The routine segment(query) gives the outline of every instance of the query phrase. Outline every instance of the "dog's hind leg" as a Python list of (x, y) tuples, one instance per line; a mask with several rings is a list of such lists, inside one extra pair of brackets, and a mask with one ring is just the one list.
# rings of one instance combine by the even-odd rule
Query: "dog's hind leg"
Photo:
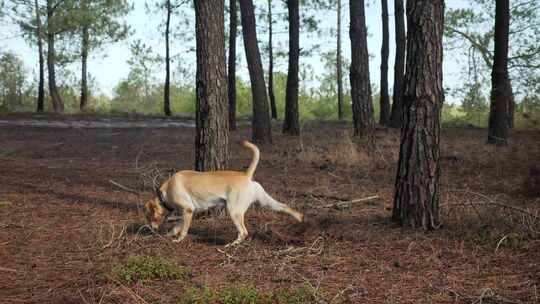
[(277, 201), (269, 195), (259, 183), (253, 182), (256, 192), (256, 198), (262, 206), (266, 206), (276, 211), (287, 213), (292, 216), (301, 223), (303, 220), (303, 214), (293, 209), (287, 205)]
[(249, 197), (245, 194), (234, 192), (229, 195), (227, 206), (228, 211), (234, 224), (238, 231), (237, 239), (233, 242), (226, 245), (225, 247), (234, 246), (238, 245), (246, 239), (248, 235), (248, 232), (244, 224), (244, 215), (246, 211), (250, 204)]

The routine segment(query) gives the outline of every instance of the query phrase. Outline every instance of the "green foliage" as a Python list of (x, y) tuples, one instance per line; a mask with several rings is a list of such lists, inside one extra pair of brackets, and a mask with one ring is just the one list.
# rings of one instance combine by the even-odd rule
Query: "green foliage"
[(471, 246), (485, 246), (497, 248), (509, 248), (514, 249), (523, 248), (529, 241), (528, 236), (522, 232), (512, 231), (508, 231), (504, 232), (497, 229), (493, 227), (484, 227), (479, 230), (472, 232), (465, 237), (465, 242)]
[(27, 110), (31, 107), (33, 100), (33, 93), (34, 89), (27, 79), (24, 64), (21, 58), (15, 54), (10, 52), (0, 54), (0, 112), (5, 111), (22, 111)]
[[(473, 69), (483, 82), (489, 79), (493, 60), (493, 53), (495, 14), (495, 1), (474, 0), (469, 2), (469, 7), (456, 9), (447, 9), (445, 17), (445, 48), (451, 51), (455, 50), (470, 60), (466, 68), (468, 75)], [(540, 46), (537, 42), (540, 38), (540, 25), (538, 21), (540, 17), (540, 2), (525, 0), (510, 1), (510, 13), (511, 17), (509, 39), (509, 66), (510, 78), (513, 79), (514, 93), (518, 96), (527, 95), (535, 85), (534, 79), (538, 79), (540, 63)], [(480, 64), (475, 63), (478, 59)]]
[(104, 44), (117, 42), (127, 38), (130, 33), (130, 27), (121, 18), (128, 14), (134, 6), (126, 0), (86, 0), (84, 1), (78, 1), (80, 6), (76, 13), (72, 16), (80, 26), (88, 28), (89, 32), (89, 50), (97, 49), (103, 46)]
[(159, 279), (167, 279), (176, 280), (185, 279), (190, 276), (191, 271), (189, 268), (169, 261), (163, 258), (159, 258), (146, 256), (130, 256), (125, 263), (113, 265), (112, 274), (117, 278), (124, 282), (131, 283), (138, 281), (147, 281)]
[(308, 304), (320, 302), (324, 296), (321, 292), (306, 284), (300, 288), (293, 290), (286, 290), (284, 289), (273, 292), (264, 292), (252, 287), (232, 287), (222, 288), (216, 291), (206, 287), (189, 289), (182, 298), (180, 304), (270, 304)]

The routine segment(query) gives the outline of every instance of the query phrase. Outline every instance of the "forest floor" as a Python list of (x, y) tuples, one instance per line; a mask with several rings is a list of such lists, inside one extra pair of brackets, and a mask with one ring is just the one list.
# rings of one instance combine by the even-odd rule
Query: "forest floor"
[[(107, 128), (22, 126), (15, 121), (36, 119), (10, 116), (0, 118), (11, 122), (0, 125), (0, 303), (260, 303), (252, 299), (264, 296), (274, 303), (540, 303), (540, 195), (538, 171), (540, 167), (540, 131), (511, 131), (511, 143), (506, 148), (485, 145), (486, 131), (482, 129), (443, 129), (441, 144), (441, 206), (444, 225), (437, 231), (425, 233), (400, 228), (390, 221), (396, 165), (399, 151), (399, 131), (381, 129), (377, 131), (377, 150), (371, 153), (352, 140), (349, 125), (329, 122), (305, 122), (301, 139), (281, 135), (276, 124), (273, 146), (261, 146), (261, 160), (255, 177), (273, 197), (305, 212), (306, 223), (297, 223), (290, 216), (252, 207), (245, 217), (250, 239), (241, 246), (224, 249), (225, 244), (235, 239), (236, 231), (228, 216), (217, 212), (201, 215), (194, 219), (188, 238), (183, 243), (173, 243), (169, 237), (152, 233), (145, 228), (140, 206), (150, 197), (148, 182), (155, 174), (193, 167), (194, 128), (187, 126), (114, 128), (115, 118)], [(246, 170), (251, 156), (239, 143), (250, 136), (249, 126), (242, 126), (239, 131), (231, 133), (231, 169)], [(375, 195), (380, 199), (337, 208), (324, 205)], [(140, 191), (139, 195), (124, 191), (112, 182)], [(181, 268), (187, 275), (176, 276)]]

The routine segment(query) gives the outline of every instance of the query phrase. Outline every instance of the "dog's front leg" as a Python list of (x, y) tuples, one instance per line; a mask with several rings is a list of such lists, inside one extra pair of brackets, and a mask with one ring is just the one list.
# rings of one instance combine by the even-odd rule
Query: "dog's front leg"
[[(180, 242), (186, 237), (192, 220), (193, 214), (193, 210), (187, 208), (183, 210), (183, 214), (182, 229), (179, 236), (172, 241), (176, 242)], [(176, 225), (173, 229), (173, 233), (177, 234), (177, 227)]]

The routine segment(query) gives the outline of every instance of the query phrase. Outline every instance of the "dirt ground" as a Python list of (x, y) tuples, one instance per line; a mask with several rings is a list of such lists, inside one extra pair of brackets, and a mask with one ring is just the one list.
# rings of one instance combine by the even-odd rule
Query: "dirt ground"
[[(226, 215), (201, 215), (193, 222), (189, 237), (179, 245), (163, 235), (155, 235), (140, 227), (144, 223), (140, 207), (150, 194), (135, 195), (118, 188), (111, 181), (138, 190), (143, 189), (155, 166), (163, 172), (193, 167), (194, 129), (187, 126), (156, 128), (146, 127), (68, 128), (2, 125), (0, 129), (0, 303), (177, 303), (187, 288), (204, 286), (217, 289), (230, 286), (252, 286), (265, 291), (294, 288), (307, 284), (327, 295), (320, 302), (337, 303), (481, 303), (540, 303), (540, 234), (537, 214), (540, 208), (535, 167), (540, 170), (540, 131), (512, 131), (510, 146), (498, 148), (485, 145), (486, 131), (481, 129), (444, 129), (442, 137), (442, 170), (441, 201), (444, 226), (438, 231), (426, 233), (403, 229), (390, 222), (395, 170), (398, 155), (399, 133), (392, 130), (377, 130), (377, 151), (370, 154), (360, 144), (351, 141), (349, 124), (311, 122), (304, 125), (302, 140), (280, 135), (278, 124), (274, 131), (274, 145), (261, 147), (262, 159), (254, 176), (272, 196), (305, 212), (307, 221), (301, 225), (288, 216), (254, 208), (245, 217), (251, 239), (242, 246), (226, 249), (222, 246), (236, 238), (235, 227)], [(124, 283), (114, 277), (110, 268), (134, 255), (162, 257), (190, 267), (193, 275), (187, 280), (155, 280), (148, 282)], [(231, 169), (245, 170), (251, 156), (239, 144), (242, 139), (249, 138), (249, 126), (243, 126), (240, 131), (231, 134)], [(339, 208), (320, 208), (325, 205), (375, 195), (380, 199)]]

